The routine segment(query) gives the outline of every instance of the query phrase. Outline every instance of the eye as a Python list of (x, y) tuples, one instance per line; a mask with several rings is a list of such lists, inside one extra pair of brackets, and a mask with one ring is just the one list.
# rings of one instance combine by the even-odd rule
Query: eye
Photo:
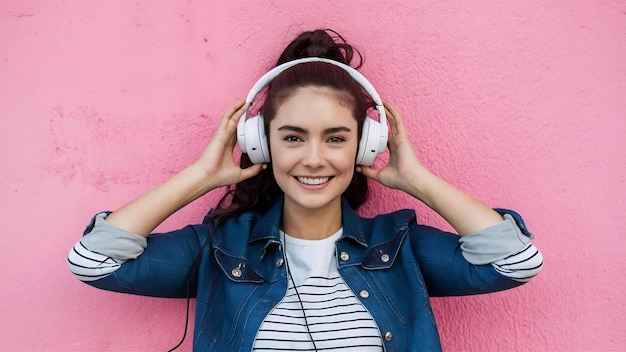
[(345, 141), (345, 138), (337, 136), (329, 138), (328, 142), (333, 143), (340, 143)]
[(287, 142), (297, 142), (302, 141), (299, 137), (292, 135), (288, 135), (284, 137), (283, 140)]

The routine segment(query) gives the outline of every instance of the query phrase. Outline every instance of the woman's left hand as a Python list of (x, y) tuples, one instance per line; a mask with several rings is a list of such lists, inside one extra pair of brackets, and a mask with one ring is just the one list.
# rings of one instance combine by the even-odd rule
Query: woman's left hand
[(400, 114), (394, 107), (387, 103), (383, 103), (385, 108), (387, 120), (391, 129), (391, 134), (388, 140), (388, 148), (390, 152), (389, 161), (383, 168), (376, 170), (367, 166), (360, 166), (356, 169), (367, 177), (372, 179), (387, 187), (401, 190), (408, 192), (412, 186), (419, 182), (419, 176), (422, 172), (427, 171), (423, 166), (416, 154), (410, 142), (404, 123)]

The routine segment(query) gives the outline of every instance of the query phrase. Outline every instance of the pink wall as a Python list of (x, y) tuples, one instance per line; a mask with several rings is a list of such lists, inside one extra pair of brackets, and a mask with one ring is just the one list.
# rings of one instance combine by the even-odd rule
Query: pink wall
[[(410, 125), (412, 139), (425, 164), (445, 178), (493, 206), (509, 206), (523, 213), (546, 260), (545, 270), (534, 282), (513, 291), (484, 296), (433, 300), (445, 348), (450, 351), (626, 350), (625, 267), (623, 257), (626, 226), (624, 137), (626, 133), (626, 3), (622, 1), (369, 1), (265, 1), (208, 1), (56, 2), (25, 0), (0, 3), (0, 159), (3, 171), (0, 180), (1, 239), (0, 351), (85, 351), (164, 350), (175, 345), (182, 333), (185, 301), (126, 296), (96, 290), (76, 281), (66, 268), (65, 256), (94, 212), (115, 207), (161, 182), (193, 160), (203, 148), (218, 118), (233, 101), (244, 97), (254, 80), (273, 64), (279, 50), (300, 30), (331, 26), (361, 48), (368, 60), (363, 70), (386, 99), (395, 103)], [(374, 193), (392, 201), (381, 204), (370, 203), (364, 212), (387, 211), (407, 204), (418, 207), (425, 222), (439, 224), (439, 218), (401, 194), (376, 188)], [(197, 220), (218, 195), (211, 195), (186, 208), (161, 227), (168, 230)]]

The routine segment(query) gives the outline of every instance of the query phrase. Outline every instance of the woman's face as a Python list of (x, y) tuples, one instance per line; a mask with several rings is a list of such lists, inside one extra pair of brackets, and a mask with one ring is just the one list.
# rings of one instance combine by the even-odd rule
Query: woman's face
[(303, 209), (320, 209), (330, 206), (340, 206), (340, 197), (352, 180), (355, 167), (355, 158), (358, 146), (357, 123), (349, 106), (339, 98), (339, 93), (328, 88), (314, 87), (302, 88), (282, 102), (269, 126), (270, 147), (274, 177), (285, 196), (285, 206), (296, 207)]

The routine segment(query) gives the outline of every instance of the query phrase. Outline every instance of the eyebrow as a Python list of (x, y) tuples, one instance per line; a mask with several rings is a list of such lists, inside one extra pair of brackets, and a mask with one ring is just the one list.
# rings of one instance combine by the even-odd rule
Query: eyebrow
[[(289, 125), (283, 125), (276, 130), (281, 131), (290, 131), (305, 134), (309, 132), (305, 129), (300, 127)], [(343, 126), (340, 126), (336, 127), (332, 127), (324, 130), (324, 134), (331, 134), (341, 132), (350, 132), (351, 130), (350, 128)]]

